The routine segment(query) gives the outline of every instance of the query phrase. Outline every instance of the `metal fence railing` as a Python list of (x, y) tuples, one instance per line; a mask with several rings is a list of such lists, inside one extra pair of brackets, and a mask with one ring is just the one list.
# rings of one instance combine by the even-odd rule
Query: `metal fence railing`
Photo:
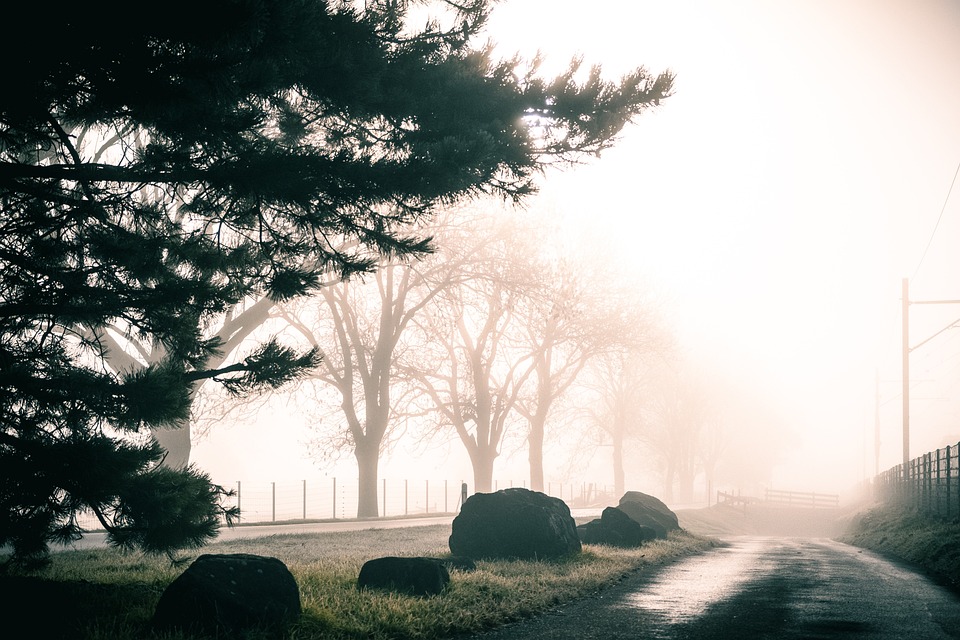
[(912, 506), (925, 513), (937, 515), (948, 519), (960, 516), (960, 443), (930, 452), (894, 467), (878, 475), (874, 482), (875, 495), (880, 499), (894, 501)]

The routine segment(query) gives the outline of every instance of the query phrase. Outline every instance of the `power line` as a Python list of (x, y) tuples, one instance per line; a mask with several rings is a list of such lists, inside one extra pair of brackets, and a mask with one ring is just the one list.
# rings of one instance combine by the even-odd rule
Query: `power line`
[(918, 264), (911, 279), (915, 278), (921, 267), (938, 229), (948, 202), (952, 193), (953, 188), (960, 173), (960, 163), (958, 163), (955, 173), (936, 223)]

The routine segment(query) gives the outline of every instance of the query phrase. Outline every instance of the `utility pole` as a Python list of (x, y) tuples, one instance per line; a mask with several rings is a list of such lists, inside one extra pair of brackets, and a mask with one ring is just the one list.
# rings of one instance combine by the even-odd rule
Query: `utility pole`
[(874, 461), (875, 463), (874, 476), (879, 475), (880, 447), (880, 405), (879, 382), (879, 368), (875, 369), (875, 398), (874, 415)]
[(960, 300), (909, 300), (909, 282), (908, 278), (902, 278), (902, 397), (903, 415), (902, 419), (903, 425), (903, 464), (907, 465), (909, 461), (909, 428), (910, 406), (909, 353), (922, 346), (948, 329), (960, 326), (960, 319), (956, 320), (913, 347), (909, 347), (909, 305), (914, 304), (960, 304)]
[(909, 346), (909, 282), (908, 278), (902, 278), (902, 403), (903, 463), (905, 468), (909, 461), (909, 420), (910, 416), (909, 395), (909, 355), (911, 350)]

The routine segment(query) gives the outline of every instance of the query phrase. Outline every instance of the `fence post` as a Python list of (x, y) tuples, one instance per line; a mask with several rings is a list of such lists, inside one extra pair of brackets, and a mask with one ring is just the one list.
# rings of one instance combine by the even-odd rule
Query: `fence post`
[(241, 481), (238, 480), (237, 483), (237, 491), (236, 489), (237, 497), (238, 523), (242, 515), (241, 506)]
[(941, 498), (941, 450), (937, 449), (935, 453), (936, 457), (936, 467), (934, 485), (934, 496), (937, 515), (942, 515)]
[(276, 521), (276, 493), (275, 482), (271, 482), (272, 488), (271, 506), (272, 516), (271, 521), (274, 522)]
[(944, 472), (947, 477), (946, 485), (947, 491), (946, 502), (947, 500), (947, 519), (950, 520), (950, 511), (952, 510), (953, 506), (950, 499), (950, 445), (947, 445), (947, 450), (946, 452), (947, 456), (944, 463), (947, 468)]
[(920, 472), (919, 457), (910, 462), (913, 467), (912, 476), (915, 487), (914, 491), (915, 493), (915, 504), (919, 506), (922, 502), (922, 479), (920, 476)]

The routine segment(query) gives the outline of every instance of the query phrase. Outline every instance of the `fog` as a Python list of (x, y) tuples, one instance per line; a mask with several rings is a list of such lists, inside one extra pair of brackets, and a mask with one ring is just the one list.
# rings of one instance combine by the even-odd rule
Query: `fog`
[[(547, 172), (525, 215), (550, 215), (572, 236), (602, 238), (616, 267), (656, 293), (685, 363), (692, 363), (734, 408), (725, 413), (731, 464), (748, 464), (752, 456), (770, 456), (772, 468), (751, 479), (743, 491), (771, 488), (842, 493), (874, 473), (875, 427), (879, 427), (879, 469), (889, 468), (901, 460), (901, 278), (909, 278), (913, 300), (959, 300), (960, 185), (954, 189), (960, 149), (960, 4), (935, 0), (818, 0), (697, 2), (509, 0), (496, 9), (488, 31), (503, 53), (545, 54), (544, 73), (558, 72), (578, 53), (614, 78), (636, 66), (676, 72), (676, 94), (629, 126), (617, 147), (579, 168)], [(214, 426), (196, 442), (191, 459), (219, 482), (357, 476), (352, 458), (320, 465), (307, 456), (307, 416), (278, 395), (252, 419)], [(960, 334), (949, 329), (911, 354), (911, 457), (960, 439)], [(453, 440), (416, 446), (401, 441), (383, 458), (381, 477), (471, 480), (470, 464), (460, 444)], [(592, 448), (556, 434), (546, 442), (547, 476), (565, 481), (612, 484), (608, 447), (598, 440)], [(960, 317), (960, 304), (912, 306), (910, 344), (916, 346)], [(530, 478), (522, 438), (506, 444), (494, 468), (500, 487)], [(663, 493), (654, 467), (639, 449), (628, 455), (627, 488)], [(707, 487), (699, 478), (696, 499), (705, 499)], [(733, 473), (723, 487), (736, 489)]]

